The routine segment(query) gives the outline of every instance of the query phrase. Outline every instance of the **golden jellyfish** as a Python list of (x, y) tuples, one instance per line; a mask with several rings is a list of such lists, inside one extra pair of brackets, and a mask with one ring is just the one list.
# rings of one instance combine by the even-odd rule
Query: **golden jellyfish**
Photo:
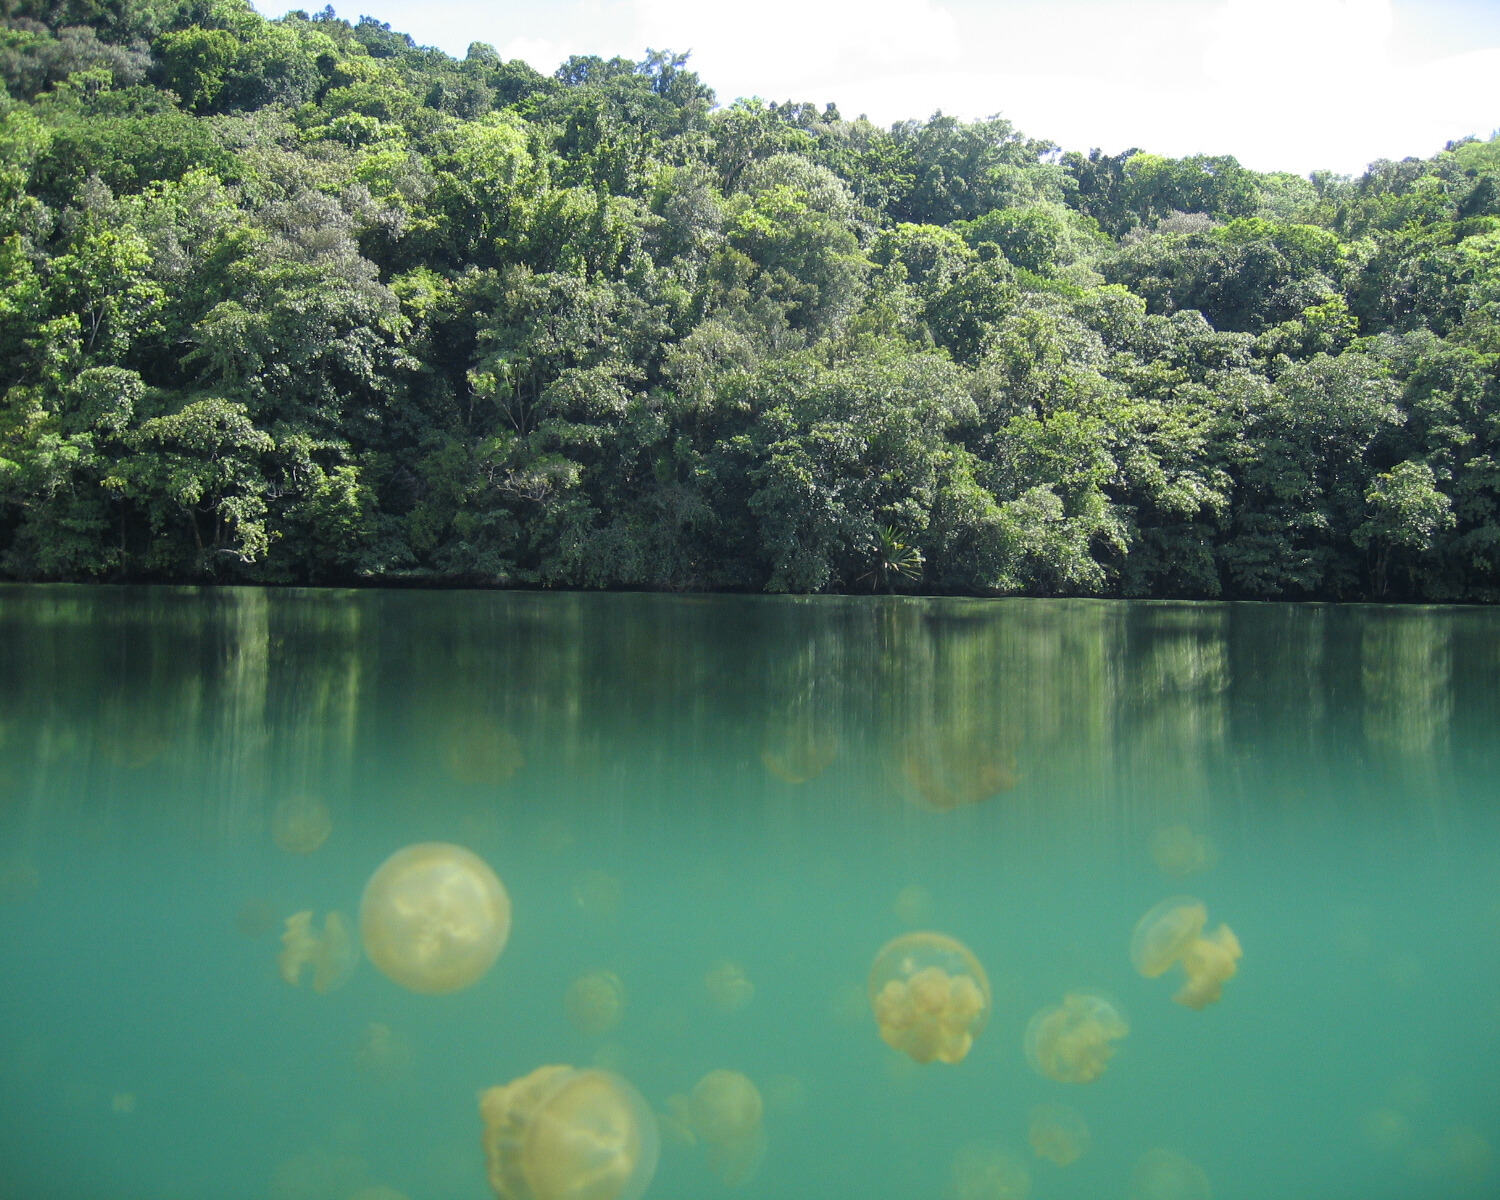
[(520, 743), (510, 731), (491, 718), (475, 715), (458, 723), (447, 738), (442, 754), (444, 766), (459, 782), (480, 786), (497, 786), (502, 784), (526, 764)]
[(499, 1200), (637, 1200), (645, 1192), (657, 1167), (658, 1137), (655, 1118), (637, 1091), (621, 1078), (600, 1070), (550, 1064), (504, 1086), (488, 1088), (479, 1099), (484, 1130), (482, 1140), (490, 1186)]
[(705, 974), (703, 982), (705, 996), (710, 1004), (721, 1012), (730, 1013), (743, 1009), (753, 1000), (755, 987), (740, 965), (729, 960), (720, 960)]
[(902, 756), (902, 772), (907, 782), (926, 806), (942, 812), (977, 804), (1001, 792), (1013, 789), (1017, 783), (1014, 758), (978, 740), (942, 736), (908, 741)]
[(804, 783), (823, 774), (837, 757), (839, 742), (835, 735), (810, 723), (790, 722), (768, 728), (762, 746), (761, 759), (766, 769), (777, 778), (789, 784)]
[(1091, 1146), (1091, 1136), (1084, 1118), (1073, 1109), (1058, 1104), (1043, 1104), (1031, 1110), (1029, 1126), (1029, 1142), (1036, 1156), (1048, 1159), (1060, 1167), (1066, 1167), (1084, 1155)]
[(1218, 853), (1213, 841), (1205, 834), (1200, 834), (1184, 823), (1160, 827), (1151, 837), (1150, 850), (1154, 863), (1165, 873), (1177, 878), (1184, 878), (1209, 870), (1217, 863)]
[(362, 938), (368, 958), (390, 979), (416, 993), (447, 994), (472, 985), (492, 967), (508, 940), (511, 922), (511, 901), (501, 881), (483, 860), (463, 847), (445, 843), (419, 843), (395, 852), (374, 872), (363, 893), (360, 917)]
[(623, 983), (617, 975), (607, 969), (580, 976), (569, 986), (564, 1001), (565, 1013), (570, 1023), (581, 1032), (590, 1036), (600, 1036), (614, 1029), (621, 1021), (625, 1004), (625, 992)]
[(280, 800), (273, 811), (271, 827), (273, 838), (279, 848), (289, 853), (304, 855), (313, 853), (325, 842), (332, 830), (332, 821), (328, 808), (320, 800), (300, 795), (287, 795)]
[(313, 927), (313, 911), (304, 910), (287, 918), (282, 938), (283, 948), (278, 960), (281, 977), (291, 986), (300, 986), (304, 968), (312, 967), (312, 986), (320, 995), (330, 992), (345, 984), (358, 964), (358, 953), (343, 916), (335, 910), (325, 916), (322, 933), (316, 933)]
[(1024, 1044), (1027, 1059), (1035, 1070), (1044, 1076), (1063, 1083), (1090, 1083), (1101, 1077), (1116, 1049), (1114, 1043), (1128, 1034), (1128, 1024), (1111, 1003), (1096, 995), (1070, 994), (1065, 996), (1061, 1005), (1040, 1011), (1034, 1015), (1027, 1027)]
[(951, 937), (930, 931), (899, 936), (880, 950), (872, 964), (867, 991), (883, 1041), (921, 1065), (935, 1060), (954, 1065), (962, 1061), (987, 1022), (991, 1007), (991, 989), (984, 970), (966, 946)]
[(1137, 925), (1132, 939), (1131, 960), (1138, 972), (1148, 978), (1157, 978), (1180, 961), (1186, 978), (1184, 985), (1174, 997), (1174, 1002), (1199, 1011), (1221, 998), (1223, 984), (1237, 973), (1237, 962), (1242, 954), (1240, 943), (1228, 926), (1222, 924), (1210, 934), (1204, 934), (1208, 912), (1200, 900), (1184, 896), (1162, 901), (1143, 917)]
[(1030, 1174), (1020, 1159), (1006, 1150), (986, 1144), (977, 1143), (963, 1147), (954, 1158), (949, 1194), (950, 1200), (1026, 1200), (1031, 1188)]
[(893, 908), (894, 913), (902, 925), (914, 927), (924, 924), (930, 917), (934, 905), (929, 891), (919, 885), (908, 885), (898, 893)]
[(760, 1092), (749, 1078), (734, 1070), (714, 1070), (700, 1079), (689, 1097), (674, 1097), (670, 1103), (677, 1118), (706, 1149), (708, 1165), (727, 1187), (741, 1186), (751, 1179), (764, 1156), (766, 1141), (763, 1129), (764, 1104)]
[(1168, 1149), (1158, 1148), (1149, 1151), (1139, 1159), (1132, 1173), (1130, 1200), (1212, 1200), (1212, 1192), (1208, 1178), (1202, 1168), (1177, 1152)]

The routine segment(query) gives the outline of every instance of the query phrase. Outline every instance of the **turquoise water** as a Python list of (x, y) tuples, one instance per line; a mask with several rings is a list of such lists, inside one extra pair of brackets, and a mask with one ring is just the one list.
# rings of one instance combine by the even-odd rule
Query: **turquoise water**
[[(731, 1189), (668, 1121), (650, 1197), (998, 1198), (1048, 1200), (1187, 1200), (1203, 1192), (1131, 1180), (1143, 1155), (1165, 1148), (1197, 1165), (1220, 1200), (1500, 1196), (1500, 614), (1483, 610), (1079, 602), (15, 587), (0, 588), (0, 1198), (343, 1200), (377, 1186), (414, 1200), (483, 1200), (477, 1093), (549, 1063), (607, 1066), (667, 1116), (708, 1070), (742, 1071), (763, 1094), (765, 1153), (751, 1179)], [(494, 867), (514, 902), (513, 934), (497, 965), (470, 989), (440, 997), (406, 992), (367, 963), (326, 995), (279, 977), (282, 922), (299, 909), (356, 917), (365, 879), (398, 847), (423, 840), (462, 843)], [(880, 1040), (865, 977), (882, 944), (909, 929), (936, 929), (966, 943), (989, 975), (994, 1009), (964, 1062), (919, 1067)], [(1172, 1002), (1181, 977), (1141, 978), (1128, 953), (1136, 920), (1161, 899), (1187, 893), (1235, 931), (1245, 953), (1221, 1000), (1197, 1012)], [(1130, 1026), (1100, 1078), (1084, 1085), (1053, 1082), (1029, 1066), (1021, 1045), (1031, 1015), (1076, 991), (1109, 998)], [(618, 1027), (592, 1036), (570, 1025), (563, 998), (576, 977), (602, 969), (617, 974), (628, 998)], [(1060, 1168), (1027, 1145), (1031, 1111), (1065, 1104), (1088, 1125), (1088, 1153)], [(953, 1172), (975, 1158), (1013, 1164), (986, 1184)], [(730, 963), (751, 987), (710, 987)]]

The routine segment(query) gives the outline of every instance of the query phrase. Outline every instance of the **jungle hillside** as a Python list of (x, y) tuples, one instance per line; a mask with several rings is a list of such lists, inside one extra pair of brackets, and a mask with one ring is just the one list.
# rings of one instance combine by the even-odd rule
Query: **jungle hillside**
[(1064, 151), (997, 118), (967, 123), (941, 114), (882, 127), (821, 102), (719, 101), (679, 53), (647, 51), (641, 61), (574, 57), (549, 77), (476, 41), (461, 61), (370, 20), (297, 12), (269, 21), (240, 0), (0, 0), (0, 576), (22, 580), (489, 586), (1494, 602), (1500, 595), (1500, 141), (1456, 141), (1426, 160), (1378, 161), (1359, 177), (1254, 173), (1230, 157)]

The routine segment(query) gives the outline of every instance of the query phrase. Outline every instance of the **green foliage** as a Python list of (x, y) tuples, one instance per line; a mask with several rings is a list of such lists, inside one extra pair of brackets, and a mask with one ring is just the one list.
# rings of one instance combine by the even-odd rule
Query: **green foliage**
[(651, 50), (639, 61), (576, 56), (547, 77), (477, 41), (458, 61), (373, 20), (296, 12), (268, 21), (242, 0), (5, 0), (0, 30), (0, 529), (0, 571), (13, 578), (340, 583), (391, 580), (539, 586), (1500, 600), (1500, 142), (1461, 141), (1426, 160), (1376, 163), (1361, 177), (1257, 175), (1227, 156), (1060, 154), (998, 118), (971, 123), (940, 115), (883, 128), (821, 105), (748, 99), (721, 107), (681, 54)]

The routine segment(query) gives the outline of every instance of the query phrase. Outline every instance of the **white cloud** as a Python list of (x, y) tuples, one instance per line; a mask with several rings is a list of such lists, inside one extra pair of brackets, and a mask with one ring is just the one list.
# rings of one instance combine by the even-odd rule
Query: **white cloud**
[(1317, 91), (1331, 90), (1380, 71), (1388, 61), (1389, 42), (1394, 29), (1394, 13), (1390, 0), (1229, 0), (1215, 17), (1213, 36), (1203, 56), (1203, 66), (1210, 79), (1222, 85), (1267, 88), (1290, 84)]

